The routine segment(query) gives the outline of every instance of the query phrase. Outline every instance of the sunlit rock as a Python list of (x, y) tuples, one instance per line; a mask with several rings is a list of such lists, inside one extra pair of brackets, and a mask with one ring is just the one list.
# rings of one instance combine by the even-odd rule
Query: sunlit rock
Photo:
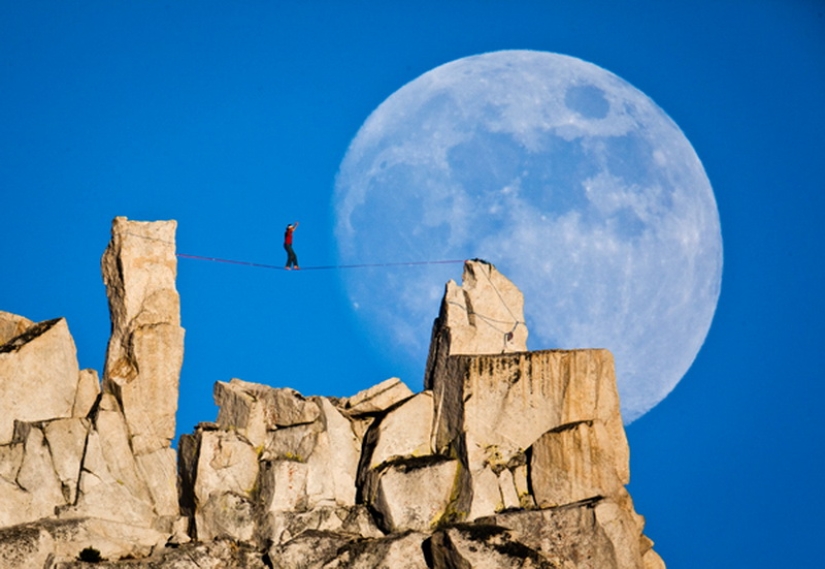
[(155, 222), (137, 222), (118, 216), (113, 222), (111, 240), (102, 258), (101, 266), (106, 287), (112, 324), (104, 371), (104, 390), (117, 395), (127, 422), (131, 446), (136, 454), (144, 454), (169, 446), (175, 432), (175, 413), (177, 409), (179, 377), (183, 356), (183, 329), (180, 325), (180, 304), (176, 288), (175, 221)]
[(353, 432), (350, 422), (325, 398), (321, 397), (316, 400), (321, 411), (324, 428), (318, 435), (316, 447), (308, 459), (307, 493), (310, 507), (318, 505), (332, 505), (351, 506), (355, 505), (356, 489), (356, 480), (361, 449), (361, 442)]
[(603, 425), (603, 441), (615, 446), (612, 451), (620, 479), (624, 480), (627, 469), (627, 445), (620, 416), (611, 355), (606, 350), (576, 350), (532, 352), (498, 355), (452, 357), (446, 363), (444, 373), (436, 378), (434, 385), (435, 416), (434, 451), (447, 456), (457, 456), (464, 461), (473, 480), (472, 504), (469, 509), (469, 519), (494, 513), (499, 503), (504, 508), (504, 500), (496, 501), (497, 474), (510, 468), (515, 483), (516, 469), (524, 460), (524, 453), (545, 433), (566, 424), (584, 421), (597, 421)]
[(215, 383), (213, 394), (219, 410), (215, 423), (200, 423), (193, 434), (180, 436), (177, 453), (170, 447), (184, 342), (175, 287), (174, 222), (142, 223), (117, 218), (102, 263), (113, 323), (102, 386), (94, 370), (78, 370), (73, 341), (62, 318), (35, 324), (21, 317), (0, 312), (0, 502), (0, 566), (14, 569), (34, 567), (79, 568), (78, 554), (87, 546), (99, 551), (110, 567), (207, 567), (356, 568), (391, 567), (400, 569), (542, 567), (592, 569), (664, 569), (625, 486), (629, 480), (629, 452), (620, 414), (612, 356), (605, 350), (560, 350), (527, 352), (521, 292), (487, 262), (467, 261), (462, 286), (449, 282), (433, 334), (424, 392), (416, 394), (395, 377), (347, 398), (306, 397), (294, 390), (235, 380)]
[(205, 540), (226, 537), (240, 540), (251, 541), (255, 531), (254, 496), (258, 479), (258, 456), (254, 448), (231, 431), (199, 431), (199, 448), (196, 466), (194, 494), (198, 509), (194, 512), (198, 539)]
[(0, 445), (12, 441), (15, 420), (31, 422), (71, 417), (78, 385), (79, 371), (75, 345), (65, 320), (60, 318), (39, 323), (28, 327), (23, 334), (13, 337), (0, 347)]
[(299, 511), (307, 511), (309, 507), (309, 498), (307, 494), (307, 481), (309, 474), (309, 469), (307, 463), (294, 460), (282, 459), (271, 462), (266, 462), (261, 465), (260, 487), (261, 491), (260, 498), (267, 512), (275, 516), (282, 512)]
[(7, 312), (0, 311), (0, 346), (19, 335), (24, 333), (28, 328), (34, 325), (34, 322), (24, 317)]
[(365, 569), (378, 568), (407, 569), (428, 569), (422, 546), (427, 537), (426, 533), (406, 532), (372, 539), (360, 540), (339, 532), (321, 531), (305, 532), (289, 542), (272, 547), (269, 552), (271, 559), (276, 560), (275, 567), (308, 569), (341, 568)]
[(52, 465), (61, 485), (61, 490), (66, 504), (73, 504), (77, 497), (76, 493), (82, 464), (90, 428), (90, 421), (79, 418), (58, 419), (44, 423), (43, 428), (46, 443), (50, 452)]
[(156, 514), (163, 521), (156, 524), (156, 527), (167, 527), (171, 532), (171, 526), (180, 516), (177, 481), (176, 455), (174, 450), (170, 448), (160, 448), (155, 451), (135, 456), (138, 472), (145, 482), (152, 503)]
[(309, 510), (319, 506), (351, 506), (355, 504), (356, 480), (361, 443), (352, 430), (350, 421), (325, 398), (314, 398), (313, 403), (320, 412), (315, 421), (277, 429), (269, 432), (261, 455), (262, 467), (261, 498), (267, 510), (273, 513), (290, 510)]
[(643, 555), (642, 560), (644, 569), (666, 569), (666, 566), (662, 558), (652, 549), (648, 549)]
[(252, 385), (233, 378), (229, 383), (219, 381), (214, 383), (213, 392), (213, 397), (220, 410), (216, 422), (224, 429), (232, 428), (249, 441), (251, 445), (256, 446), (263, 444), (266, 440), (267, 428), (264, 411), (265, 402), (257, 395), (263, 386), (252, 387)]
[[(20, 510), (6, 513), (18, 518), (10, 523), (19, 523), (32, 521), (53, 515), (56, 507), (64, 505), (66, 501), (60, 479), (54, 468), (48, 445), (43, 431), (39, 425), (17, 424), (21, 427), (25, 427), (22, 433), (18, 432), (15, 438), (23, 442), (23, 457), (16, 478), (16, 483), (23, 495), (21, 500), (25, 507)], [(4, 503), (3, 509), (7, 508)]]
[[(162, 535), (152, 530), (92, 519), (78, 519), (69, 521), (47, 522), (0, 530), (0, 566), (6, 569), (87, 569), (91, 567), (142, 569), (215, 569), (222, 568), (263, 569), (267, 568), (258, 549), (247, 543), (223, 540), (182, 544), (173, 548), (165, 547)], [(101, 561), (92, 563), (79, 560), (82, 552), (87, 549), (100, 554)]]
[(62, 518), (76, 518), (83, 517), (96, 518), (148, 528), (153, 526), (156, 516), (149, 490), (139, 471), (134, 457), (131, 452), (125, 420), (118, 410), (111, 410), (105, 403), (94, 419), (94, 427), (88, 434), (78, 488), (78, 496), (75, 504), (60, 512)]
[(365, 468), (374, 469), (386, 462), (400, 458), (426, 456), (432, 454), (431, 443), (433, 416), (433, 401), (431, 392), (425, 391), (410, 398), (387, 413), (371, 426), (367, 433), (364, 450), (366, 462)]
[(497, 354), (527, 351), (526, 344), (528, 333), (524, 318), (524, 300), (521, 291), (491, 264), (481, 260), (465, 261), (461, 287), (451, 280), (447, 283), (438, 318), (434, 322), (424, 381), (425, 388), (432, 388), (435, 378), (442, 375), (447, 357), (453, 355)]
[(366, 498), (371, 507), (379, 514), (379, 524), (386, 532), (417, 531), (429, 532), (448, 517), (460, 478), (461, 464), (456, 460), (433, 457), (426, 457), (417, 459), (406, 459), (387, 464), (376, 474), (377, 480), (374, 484), (374, 493)]
[(355, 417), (379, 413), (412, 396), (413, 392), (399, 378), (390, 378), (341, 401), (341, 407), (349, 414)]
[(318, 442), (318, 438), (325, 428), (320, 420), (315, 422), (286, 427), (267, 432), (261, 455), (261, 461), (276, 461), (285, 460), (306, 463), (314, 451)]
[(13, 442), (6, 445), (0, 445), (0, 505), (0, 527), (35, 521), (39, 519), (53, 517), (56, 511), (70, 506), (77, 498), (78, 483), (90, 424), (86, 419), (70, 418), (33, 423), (17, 422)]
[(91, 411), (100, 393), (100, 383), (98, 375), (96, 371), (92, 369), (84, 369), (79, 372), (78, 384), (72, 411), (72, 417), (87, 417)]
[(265, 388), (262, 392), (265, 403), (265, 414), (267, 429), (273, 429), (311, 423), (318, 419), (321, 413), (317, 402), (306, 398), (294, 389), (288, 388)]
[(644, 569), (644, 562), (642, 558), (642, 547), (646, 541), (641, 532), (643, 523), (628, 504), (622, 504), (612, 500), (603, 500), (596, 505), (595, 511), (597, 522), (612, 543), (617, 560), (617, 566), (623, 568)]
[(542, 435), (532, 446), (530, 476), (536, 502), (542, 508), (563, 505), (600, 495), (615, 496), (619, 494), (627, 480), (622, 480), (619, 473), (626, 470), (626, 464), (617, 464), (614, 450), (606, 436), (604, 425), (598, 421), (586, 421), (561, 426)]
[(292, 426), (313, 423), (320, 415), (320, 410), (316, 402), (306, 398), (292, 388), (276, 388), (232, 378), (230, 382), (217, 382), (213, 391), (216, 404), (220, 407), (217, 423), (222, 428), (232, 428), (243, 434), (253, 445), (261, 444), (266, 435), (266, 431)]

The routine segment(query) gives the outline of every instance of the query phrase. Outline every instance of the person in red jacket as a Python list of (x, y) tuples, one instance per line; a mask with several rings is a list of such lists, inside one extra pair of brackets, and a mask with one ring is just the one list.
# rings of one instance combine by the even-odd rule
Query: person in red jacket
[(285, 269), (290, 270), (294, 267), (295, 270), (299, 269), (298, 260), (296, 255), (292, 247), (294, 230), (298, 227), (299, 223), (295, 222), (294, 224), (291, 224), (286, 227), (284, 238), (284, 248), (287, 253), (287, 260)]

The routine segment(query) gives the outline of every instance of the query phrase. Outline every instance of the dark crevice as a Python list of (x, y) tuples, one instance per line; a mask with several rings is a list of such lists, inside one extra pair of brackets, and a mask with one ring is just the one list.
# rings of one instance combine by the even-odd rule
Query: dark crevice
[(580, 421), (576, 421), (560, 425), (546, 432), (549, 433), (559, 433), (576, 428), (581, 425), (585, 425), (591, 428), (593, 424), (593, 420), (582, 420)]
[(59, 322), (63, 318), (56, 318), (54, 319), (38, 323), (30, 327), (20, 335), (14, 337), (4, 344), (0, 346), (0, 354), (15, 352), (39, 336), (41, 336)]

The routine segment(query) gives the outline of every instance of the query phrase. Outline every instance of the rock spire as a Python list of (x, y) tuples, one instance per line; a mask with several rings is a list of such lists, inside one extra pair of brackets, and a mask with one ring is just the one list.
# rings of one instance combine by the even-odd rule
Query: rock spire
[(527, 351), (526, 343), (528, 334), (523, 311), (524, 301), (522, 292), (491, 264), (479, 259), (465, 261), (461, 287), (451, 280), (446, 283), (438, 318), (434, 321), (431, 342), (426, 366), (424, 384), (427, 389), (432, 388), (435, 378), (442, 374), (448, 357), (454, 355), (500, 354)]

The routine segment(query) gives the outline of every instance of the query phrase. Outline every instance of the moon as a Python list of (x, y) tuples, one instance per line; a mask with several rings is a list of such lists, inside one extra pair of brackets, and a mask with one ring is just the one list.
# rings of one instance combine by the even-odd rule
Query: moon
[(623, 420), (627, 425), (647, 412), (672, 391), (695, 360), (709, 330), (721, 291), (722, 241), (717, 207), (711, 184), (693, 147), (678, 126), (649, 97), (619, 77), (595, 65), (573, 57), (546, 52), (511, 50), (466, 57), (437, 67), (400, 88), (371, 113), (350, 144), (336, 178), (333, 202), (339, 262), (387, 264), (342, 272), (342, 284), (358, 321), (377, 342), (377, 349), (415, 379), (422, 376), (432, 326), (447, 279), (461, 280), (461, 264), (389, 265), (393, 263), (479, 258), (491, 262), (524, 292), (529, 349), (608, 348), (614, 354)]

